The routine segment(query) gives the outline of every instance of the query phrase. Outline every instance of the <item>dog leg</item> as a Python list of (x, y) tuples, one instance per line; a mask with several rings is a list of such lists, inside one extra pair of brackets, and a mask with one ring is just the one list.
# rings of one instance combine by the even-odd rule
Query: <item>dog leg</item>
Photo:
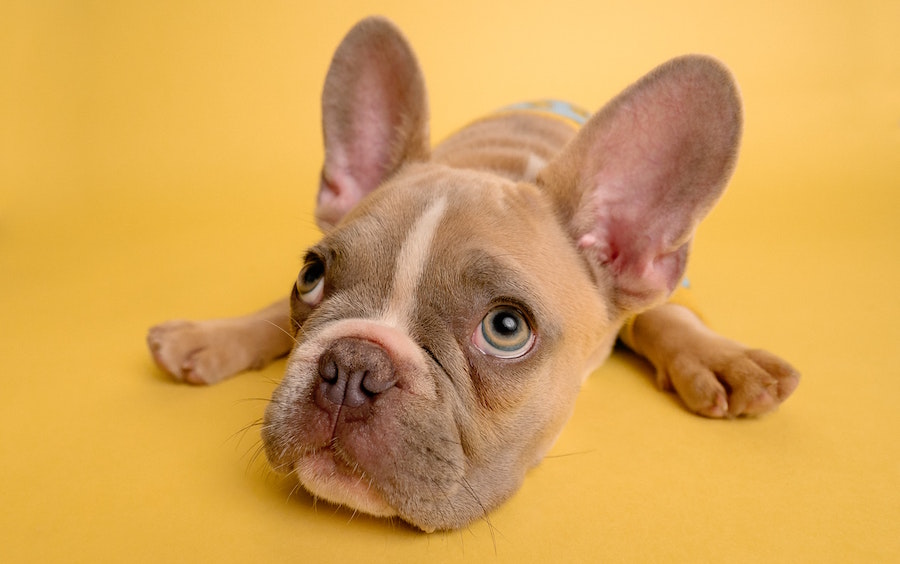
[(284, 299), (250, 315), (233, 318), (199, 321), (187, 321), (177, 320), (165, 322), (150, 329), (147, 338), (148, 346), (157, 365), (178, 380), (194, 384), (212, 384), (245, 370), (262, 368), (275, 359), (288, 353), (294, 342), (291, 331), (289, 299)]
[(799, 383), (800, 374), (785, 361), (766, 351), (750, 348), (719, 335), (705, 326), (695, 314), (685, 307), (673, 304), (664, 304), (637, 316), (631, 335), (622, 335), (623, 340), (630, 348), (650, 361), (657, 370), (657, 383), (662, 390), (674, 390), (690, 410), (704, 416), (719, 418), (761, 414), (773, 410), (792, 393)]

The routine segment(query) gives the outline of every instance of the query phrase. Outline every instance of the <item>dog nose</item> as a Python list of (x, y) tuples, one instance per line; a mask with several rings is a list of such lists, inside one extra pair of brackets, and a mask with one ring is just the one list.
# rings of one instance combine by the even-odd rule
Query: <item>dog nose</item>
[[(320, 379), (320, 391), (325, 400), (335, 406), (359, 407), (370, 401), (376, 396), (386, 391), (395, 385), (397, 381), (393, 364), (388, 354), (381, 346), (366, 340), (348, 337), (340, 339), (331, 344), (320, 357), (318, 363), (318, 372)], [(329, 409), (327, 405), (320, 406)]]

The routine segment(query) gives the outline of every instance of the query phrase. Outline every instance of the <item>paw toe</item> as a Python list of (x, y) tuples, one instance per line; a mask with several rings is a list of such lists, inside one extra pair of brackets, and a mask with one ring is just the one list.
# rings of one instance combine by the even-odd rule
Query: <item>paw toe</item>
[(772, 378), (773, 384), (770, 390), (780, 403), (789, 397), (799, 385), (800, 379), (800, 373), (792, 366), (782, 359), (766, 351), (757, 349), (747, 351), (747, 356), (762, 369)]
[(240, 334), (236, 334), (230, 325), (216, 320), (196, 322), (182, 321), (178, 320), (164, 323), (150, 329), (147, 336), (148, 347), (155, 362), (161, 369), (178, 380), (197, 385), (206, 385), (218, 382), (229, 376), (249, 367), (250, 363), (246, 351), (241, 345)]
[(187, 383), (195, 385), (208, 385), (216, 382), (222, 378), (216, 378), (217, 371), (214, 365), (212, 356), (207, 349), (201, 348), (193, 351), (186, 356), (180, 367), (181, 378)]
[(674, 364), (668, 376), (672, 386), (684, 403), (691, 411), (704, 416), (714, 418), (726, 417), (729, 412), (729, 404), (726, 390), (714, 373), (701, 363), (686, 357)]
[(760, 415), (773, 410), (790, 395), (799, 384), (799, 373), (782, 359), (766, 351), (747, 349), (736, 344), (718, 348), (691, 352), (685, 350), (670, 364), (665, 376), (687, 407), (692, 411), (701, 415), (716, 418)]
[(766, 351), (755, 349), (747, 349), (734, 357), (721, 371), (721, 377), (726, 380), (732, 389), (731, 398), (731, 414), (735, 416), (757, 416), (773, 410), (792, 393), (799, 383), (799, 374), (788, 364), (778, 357)]
[(177, 380), (197, 383), (197, 355), (204, 348), (198, 340), (194, 326), (191, 322), (176, 320), (164, 323), (153, 327), (148, 331), (147, 342), (152, 358), (157, 366)]

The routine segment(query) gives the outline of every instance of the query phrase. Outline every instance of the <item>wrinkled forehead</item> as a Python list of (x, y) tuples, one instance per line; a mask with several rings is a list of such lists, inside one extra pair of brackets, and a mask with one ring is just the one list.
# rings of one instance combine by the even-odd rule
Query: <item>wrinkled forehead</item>
[(506, 298), (525, 301), (535, 308), (542, 308), (541, 295), (552, 294), (560, 284), (560, 271), (580, 268), (567, 240), (537, 188), (530, 185), (520, 185), (482, 173), (429, 167), (421, 170), (408, 171), (370, 196), (327, 240), (338, 247), (353, 264), (356, 275), (367, 278), (367, 283), (384, 285), (382, 297), (390, 302), (392, 316), (405, 317), (423, 299), (448, 299), (450, 294), (478, 294), (483, 300)]
[(553, 243), (552, 231), (558, 230), (552, 213), (536, 187), (526, 184), (517, 184), (489, 174), (436, 167), (421, 167), (407, 172), (372, 195), (351, 219), (354, 239), (372, 241), (381, 254), (386, 254), (386, 245), (395, 248), (396, 267), (417, 270), (414, 265), (426, 263), (431, 259), (462, 254), (480, 256), (497, 254), (497, 268), (502, 267), (504, 256), (509, 258), (509, 265), (516, 268), (519, 255), (526, 256)]

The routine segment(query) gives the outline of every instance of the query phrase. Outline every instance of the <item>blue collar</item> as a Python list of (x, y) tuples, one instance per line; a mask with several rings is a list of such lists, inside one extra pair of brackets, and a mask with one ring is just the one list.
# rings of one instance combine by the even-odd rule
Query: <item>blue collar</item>
[(502, 108), (499, 112), (512, 111), (522, 111), (542, 113), (556, 116), (572, 122), (579, 127), (585, 124), (592, 114), (583, 109), (566, 102), (558, 100), (547, 99), (538, 101), (518, 103)]

